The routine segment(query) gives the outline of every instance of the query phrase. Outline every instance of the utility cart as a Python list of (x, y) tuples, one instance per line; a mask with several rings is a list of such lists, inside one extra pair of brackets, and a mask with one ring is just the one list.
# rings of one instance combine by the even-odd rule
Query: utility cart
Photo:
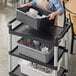
[[(9, 50), (10, 58), (10, 70), (9, 75), (12, 76), (65, 76), (65, 73), (68, 73), (68, 49), (66, 47), (66, 34), (68, 31), (71, 25), (69, 21), (67, 21), (66, 20), (65, 25), (64, 27), (56, 26), (50, 26), (50, 28), (48, 32), (47, 29), (46, 29), (42, 30), (41, 31), (42, 27), (37, 30), (37, 26), (36, 28), (30, 27), (32, 26), (30, 20), (32, 20), (32, 17), (31, 19), (27, 17), (24, 19), (28, 18), (30, 22), (27, 22), (28, 20), (25, 22), (20, 21), (24, 16), (23, 14), (25, 13), (20, 12), (20, 11), (18, 8), (17, 15), (19, 15), (8, 23), (8, 24), (10, 36), (10, 52)], [(12, 48), (12, 35), (20, 36), (22, 38), (17, 41), (17, 46), (14, 48)], [(16, 67), (13, 67), (12, 64), (12, 59), (13, 57), (17, 57), (19, 59), (24, 59), (22, 60), (18, 60), (18, 63)], [(61, 62), (60, 62), (63, 57), (64, 57), (64, 66), (60, 66)], [(19, 24), (15, 25), (15, 28), (13, 25), (15, 21), (19, 21), (18, 20), (21, 22)], [(62, 38), (64, 38), (64, 46), (58, 44), (60, 44)], [(34, 45), (34, 42), (35, 44), (37, 40), (38, 44), (39, 45)], [(47, 18), (45, 18), (41, 21), (45, 21), (44, 24), (46, 19)], [(46, 22), (47, 26), (50, 24), (50, 21), (48, 25)], [(47, 69), (51, 69), (49, 70), (47, 72)], [(37, 22), (37, 20), (34, 21), (36, 21), (35, 25)], [(37, 24), (38, 28), (39, 27), (38, 25), (40, 24)], [(39, 26), (43, 26), (42, 24)], [(19, 16), (21, 16), (21, 19), (20, 18)], [(33, 23), (32, 23), (33, 25), (35, 24)], [(44, 30), (45, 30), (47, 31), (45, 32)], [(41, 68), (42, 66), (43, 68), (43, 69)], [(44, 50), (49, 50), (47, 51)], [(43, 30), (44, 32), (42, 32)], [(39, 19), (38, 20), (39, 22)], [(30, 25), (27, 25), (28, 24)]]

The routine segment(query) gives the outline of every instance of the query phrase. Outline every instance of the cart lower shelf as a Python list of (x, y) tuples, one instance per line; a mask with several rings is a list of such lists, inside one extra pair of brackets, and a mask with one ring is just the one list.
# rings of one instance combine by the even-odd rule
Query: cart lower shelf
[[(26, 75), (20, 72), (20, 65), (18, 65), (14, 68), (16, 69), (14, 69), (10, 72), (9, 73), (10, 76), (29, 76), (27, 75)], [(65, 69), (61, 67), (59, 71), (58, 72), (58, 76), (64, 76)]]
[[(19, 54), (18, 49), (18, 45), (17, 47), (13, 49), (13, 50), (9, 52), (10, 55), (24, 59), (32, 62), (37, 63), (44, 66), (51, 68), (56, 70), (57, 68), (58, 67), (54, 67), (54, 55), (52, 58), (48, 63), (44, 63), (35, 59), (32, 58), (21, 54)], [(65, 51), (64, 47), (59, 46), (61, 47), (59, 47), (58, 56), (58, 62), (62, 56), (63, 55)]]

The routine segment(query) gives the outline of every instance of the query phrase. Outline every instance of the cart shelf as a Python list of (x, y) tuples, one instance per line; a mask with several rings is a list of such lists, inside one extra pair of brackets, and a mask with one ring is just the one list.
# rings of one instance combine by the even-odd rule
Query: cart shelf
[[(56, 67), (54, 67), (54, 55), (52, 58), (48, 63), (44, 63), (42, 62), (32, 58), (18, 53), (18, 45), (17, 47), (13, 49), (13, 50), (8, 53), (13, 56), (14, 56), (27, 60), (34, 62), (47, 67), (51, 68), (56, 70)], [(60, 46), (59, 48), (58, 55), (58, 59), (59, 61), (65, 51), (65, 48)]]
[[(10, 72), (9, 73), (10, 76), (29, 76), (27, 75), (26, 75), (20, 72), (20, 65), (17, 65), (14, 70), (13, 70)], [(62, 66), (58, 72), (58, 76), (63, 76), (65, 71), (65, 70)]]
[[(71, 26), (68, 26), (65, 28), (58, 26), (51, 26), (50, 30), (50, 34), (42, 34), (40, 33), (36, 30), (32, 28), (28, 29), (26, 29), (26, 25), (25, 25), (22, 23), (20, 24), (14, 28), (12, 30), (12, 25), (9, 26), (9, 33), (15, 35), (24, 37), (34, 39), (40, 41), (54, 41), (54, 40), (57, 36), (60, 40), (61, 39), (70, 27)], [(64, 32), (64, 30), (65, 30), (65, 31)]]

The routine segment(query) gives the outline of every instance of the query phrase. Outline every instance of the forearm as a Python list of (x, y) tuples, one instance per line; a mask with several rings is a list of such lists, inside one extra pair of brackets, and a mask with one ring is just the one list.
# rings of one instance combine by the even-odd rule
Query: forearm
[(29, 3), (23, 4), (23, 6), (27, 6), (28, 7), (32, 6), (32, 3), (30, 1)]
[(25, 7), (25, 6), (29, 7), (32, 6), (36, 6), (36, 1), (34, 0), (30, 2), (25, 4), (22, 4), (21, 7)]

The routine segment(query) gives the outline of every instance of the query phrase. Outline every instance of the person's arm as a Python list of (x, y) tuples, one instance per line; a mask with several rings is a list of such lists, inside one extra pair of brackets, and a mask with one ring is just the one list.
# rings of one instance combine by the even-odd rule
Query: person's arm
[(32, 6), (36, 6), (36, 0), (34, 0), (25, 4), (22, 4), (21, 7), (25, 7), (25, 6), (29, 7)]
[(49, 20), (53, 19), (57, 16), (63, 14), (58, 10), (54, 12), (52, 12), (52, 13), (48, 15)]
[(27, 7), (25, 6), (29, 7), (33, 5), (32, 4), (30, 1), (29, 3), (23, 4), (22, 3), (21, 7)]
[(56, 9), (57, 10), (48, 15), (49, 19), (54, 19), (56, 17), (54, 16), (62, 15), (64, 11), (64, 9), (60, 1), (58, 0), (50, 0), (50, 4), (51, 6), (54, 5)]

